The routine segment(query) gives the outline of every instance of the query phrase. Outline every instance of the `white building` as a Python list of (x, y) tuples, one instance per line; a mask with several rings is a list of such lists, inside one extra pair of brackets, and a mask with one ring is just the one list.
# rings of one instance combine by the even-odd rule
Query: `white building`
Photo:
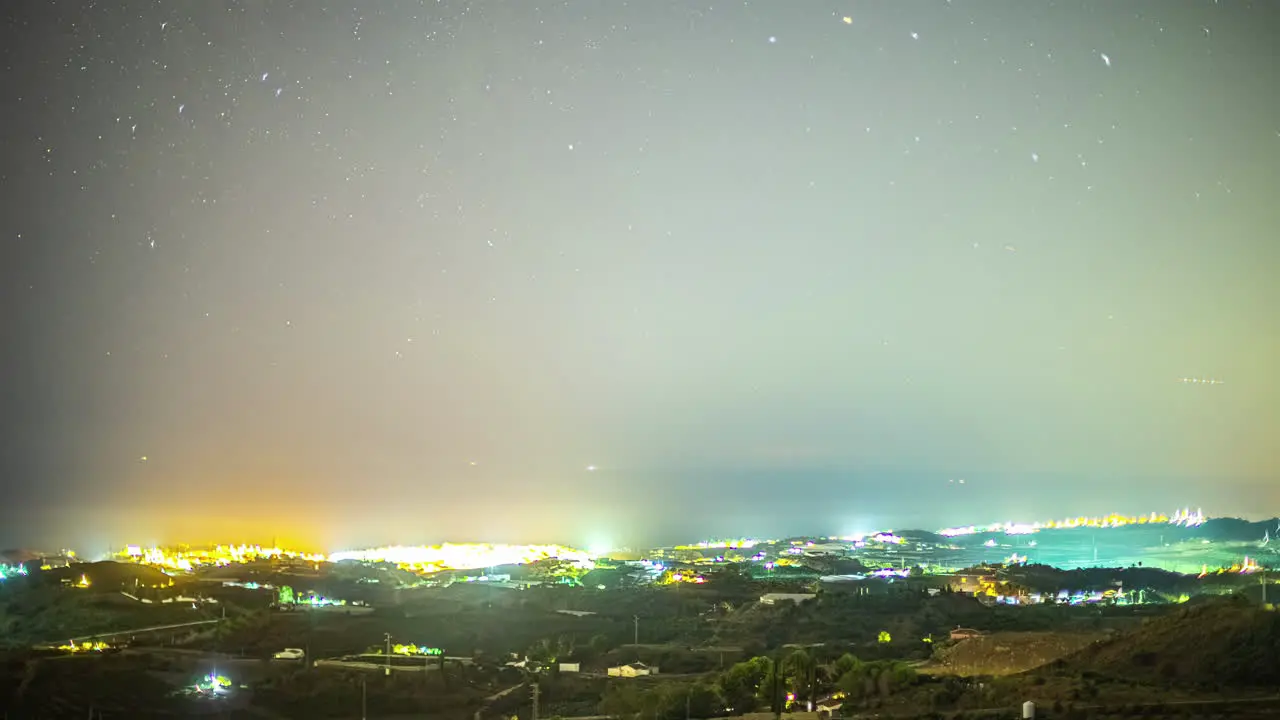
[(634, 677), (647, 676), (657, 674), (658, 668), (645, 665), (644, 663), (637, 662), (619, 666), (608, 668), (608, 675), (612, 677)]
[(806, 593), (769, 593), (761, 596), (760, 603), (766, 605), (776, 605), (790, 602), (798, 605), (806, 601), (816, 598), (816, 594)]
[(967, 628), (958, 627), (950, 631), (950, 640), (957, 642), (968, 639), (981, 637), (985, 634), (978, 630)]

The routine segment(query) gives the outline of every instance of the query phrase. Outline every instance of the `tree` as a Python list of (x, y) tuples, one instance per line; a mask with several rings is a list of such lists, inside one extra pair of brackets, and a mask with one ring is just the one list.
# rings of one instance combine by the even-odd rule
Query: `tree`
[(847, 673), (861, 666), (861, 661), (856, 657), (849, 653), (845, 653), (825, 668), (827, 676), (832, 682), (837, 681)]
[(863, 700), (869, 696), (874, 685), (874, 670), (871, 663), (860, 663), (855, 667), (851, 669), (839, 678), (835, 686), (851, 700)]
[(611, 642), (608, 636), (603, 634), (597, 634), (592, 637), (589, 644), (592, 650), (598, 654), (603, 654), (613, 649), (616, 643)]
[(594, 589), (602, 586), (606, 589), (615, 589), (634, 584), (631, 580), (631, 575), (620, 568), (596, 568), (584, 574), (580, 581), (583, 586)]
[[(724, 706), (724, 701), (716, 687), (701, 682), (687, 687), (685, 701), (689, 717), (706, 718), (716, 717), (723, 714)], [(678, 718), (684, 718), (685, 707), (681, 707)]]
[(526, 571), (531, 578), (549, 583), (556, 582), (568, 582), (572, 584), (577, 584), (580, 578), (587, 572), (575, 563), (557, 558), (545, 558), (526, 565)]
[(840, 678), (837, 685), (850, 699), (865, 701), (875, 696), (886, 697), (914, 683), (916, 676), (914, 670), (904, 663), (889, 660), (857, 664)]
[(554, 638), (543, 638), (528, 649), (525, 655), (532, 660), (553, 664), (561, 658), (572, 654), (576, 646), (576, 639), (572, 636), (560, 635)]
[(653, 700), (650, 710), (651, 716), (657, 720), (683, 720), (687, 717), (713, 717), (723, 714), (723, 702), (714, 687), (699, 683), (683, 685), (667, 685), (650, 694)]
[(817, 665), (813, 658), (804, 649), (796, 649), (785, 658), (783, 666), (788, 686), (797, 699), (804, 699), (811, 702), (816, 701), (816, 685)]
[(768, 698), (770, 708), (776, 718), (780, 718), (785, 706), (784, 692), (785, 686), (785, 676), (781, 658), (773, 660), (770, 664), (770, 670), (766, 685), (769, 694)]
[(760, 704), (760, 698), (766, 682), (770, 677), (773, 665), (768, 657), (755, 657), (748, 661), (737, 663), (721, 674), (717, 682), (720, 691), (726, 703), (732, 710), (734, 714), (742, 714), (754, 711)]
[(731, 592), (740, 592), (751, 588), (752, 579), (747, 569), (737, 563), (730, 563), (721, 567), (709, 577), (714, 587)]
[(639, 714), (644, 706), (644, 698), (638, 690), (636, 685), (631, 683), (616, 683), (607, 687), (599, 705), (599, 711), (603, 714), (618, 717), (625, 717)]

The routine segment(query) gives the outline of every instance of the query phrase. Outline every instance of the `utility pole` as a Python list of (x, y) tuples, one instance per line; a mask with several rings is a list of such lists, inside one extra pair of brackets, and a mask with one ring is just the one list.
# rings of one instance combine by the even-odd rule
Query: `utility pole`
[(690, 710), (691, 706), (691, 700), (692, 688), (689, 686), (686, 690), (685, 717), (685, 720), (691, 720), (691, 714)]
[(367, 720), (367, 676), (362, 675), (361, 682), (361, 720)]
[(771, 709), (773, 712), (775, 720), (780, 720), (782, 714), (784, 709), (784, 704), (782, 696), (782, 660), (780, 653), (773, 658), (772, 666), (771, 691)]
[(540, 688), (535, 678), (534, 684), (532, 686), (532, 705), (531, 720), (538, 720), (539, 714), (539, 706)]
[(638, 635), (639, 631), (639, 615), (633, 616), (634, 628), (634, 640), (633, 644), (637, 646), (639, 645)]
[(389, 633), (384, 633), (385, 645), (385, 675), (390, 677), (391, 671), (391, 637)]

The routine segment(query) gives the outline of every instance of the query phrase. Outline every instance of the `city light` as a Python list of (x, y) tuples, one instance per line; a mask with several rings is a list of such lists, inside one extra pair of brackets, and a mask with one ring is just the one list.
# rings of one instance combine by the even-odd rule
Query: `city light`
[(58, 646), (59, 650), (72, 653), (99, 652), (103, 652), (111, 648), (107, 643), (98, 641), (99, 642), (85, 642), (77, 644), (73, 642)]
[(673, 548), (676, 550), (694, 550), (717, 549), (750, 549), (763, 542), (755, 539), (739, 539), (737, 540), (703, 541), (693, 545), (678, 545)]
[(594, 559), (588, 552), (558, 545), (455, 544), (431, 546), (405, 547), (400, 546), (338, 552), (328, 556), (329, 563), (350, 560), (374, 563), (389, 563), (410, 571), (426, 573), (448, 570), (473, 569), (507, 565), (523, 565), (547, 559), (555, 558), (590, 568), (594, 566)]
[(522, 565), (553, 558), (560, 559), (587, 569), (594, 567), (594, 553), (557, 545), (455, 544), (431, 546), (405, 547), (399, 546), (337, 552), (329, 555), (253, 545), (221, 545), (208, 549), (129, 546), (115, 556), (116, 560), (151, 566), (170, 573), (191, 573), (205, 567), (219, 567), (264, 561), (288, 561), (317, 565), (323, 562), (334, 563), (344, 561), (393, 564), (407, 571), (424, 574), (446, 570), (462, 570), (508, 565)]
[(403, 644), (396, 644), (392, 646), (392, 653), (396, 655), (409, 656), (442, 656), (444, 651), (438, 648)]
[(1127, 516), (1115, 513), (1098, 517), (1079, 517), (1060, 520), (1032, 523), (996, 523), (984, 526), (967, 526), (947, 528), (937, 531), (943, 537), (955, 537), (976, 534), (1001, 532), (1007, 535), (1022, 535), (1035, 533), (1047, 529), (1062, 529), (1089, 528), (1100, 529), (1149, 524), (1165, 524), (1186, 527), (1198, 527), (1207, 520), (1202, 510), (1183, 509), (1176, 512), (1171, 516), (1156, 513), (1140, 516)]
[(162, 569), (183, 572), (191, 572), (200, 567), (215, 567), (259, 561), (284, 559), (312, 563), (325, 561), (324, 555), (273, 548), (266, 548), (256, 545), (219, 545), (209, 549), (142, 547), (131, 545), (115, 556), (118, 560), (143, 564)]
[(198, 692), (204, 692), (218, 694), (227, 692), (231, 687), (231, 683), (230, 679), (224, 676), (215, 674), (208, 674), (195, 685)]
[[(604, 548), (603, 542), (591, 552), (555, 544), (522, 545), (479, 543), (448, 543), (430, 546), (394, 546), (335, 552), (329, 555), (248, 544), (216, 546), (208, 549), (129, 546), (115, 556), (118, 560), (151, 566), (171, 575), (190, 574), (205, 568), (260, 562), (282, 562), (308, 565), (319, 571), (321, 563), (353, 562), (390, 565), (421, 576), (444, 571), (478, 570), (556, 560), (558, 569), (579, 572), (593, 569)], [(775, 547), (789, 543), (748, 538), (707, 541), (655, 551), (653, 558), (662, 558), (664, 552), (677, 551), (704, 555), (696, 562), (713, 563), (750, 561), (768, 563), (767, 568), (798, 563), (802, 555), (842, 553), (852, 548), (874, 550), (876, 546), (905, 546), (915, 544), (889, 530), (850, 537), (828, 538), (837, 542), (819, 543), (809, 540), (791, 540), (786, 548)], [(978, 534), (1015, 536), (1030, 535), (1043, 531), (1081, 528), (1102, 529), (1146, 525), (1165, 525), (1189, 528), (1201, 526), (1207, 518), (1202, 511), (1185, 508), (1168, 515), (1157, 513), (1133, 516), (1115, 513), (1094, 517), (1078, 517), (1032, 523), (1003, 522), (939, 529), (938, 534), (951, 538)], [(281, 604), (318, 606), (341, 605), (343, 601), (309, 594)], [(674, 572), (660, 578), (659, 583), (705, 583), (708, 579), (691, 572)], [(1250, 573), (1258, 570), (1258, 562), (1248, 559), (1225, 571)], [(464, 582), (483, 582), (508, 577), (489, 573), (482, 576), (455, 578)], [(0, 567), (0, 579), (26, 573), (23, 566)], [(1005, 564), (1026, 564), (1025, 557), (1015, 553)], [(1001, 545), (996, 537), (988, 537), (983, 544), (991, 549)], [(714, 558), (704, 557), (707, 551), (725, 550)], [(89, 587), (89, 578), (82, 577), (78, 586)], [(657, 579), (662, 569), (647, 569)], [(1030, 539), (1025, 544), (1030, 548), (1037, 543)]]

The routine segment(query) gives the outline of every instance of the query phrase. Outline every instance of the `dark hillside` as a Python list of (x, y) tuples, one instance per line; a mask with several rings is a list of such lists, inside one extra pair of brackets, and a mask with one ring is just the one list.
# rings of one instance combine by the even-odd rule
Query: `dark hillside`
[(58, 584), (65, 580), (75, 584), (85, 578), (95, 591), (116, 591), (123, 590), (132, 591), (138, 588), (166, 587), (172, 584), (172, 578), (156, 568), (144, 565), (106, 561), (88, 563), (76, 563), (66, 567), (47, 570), (31, 576), (35, 580)]
[(1226, 597), (1193, 602), (1169, 615), (1148, 620), (1140, 628), (1096, 645), (1064, 661), (1068, 670), (1150, 681), (1207, 687), (1273, 687), (1280, 683), (1280, 613), (1266, 611), (1242, 598)]

